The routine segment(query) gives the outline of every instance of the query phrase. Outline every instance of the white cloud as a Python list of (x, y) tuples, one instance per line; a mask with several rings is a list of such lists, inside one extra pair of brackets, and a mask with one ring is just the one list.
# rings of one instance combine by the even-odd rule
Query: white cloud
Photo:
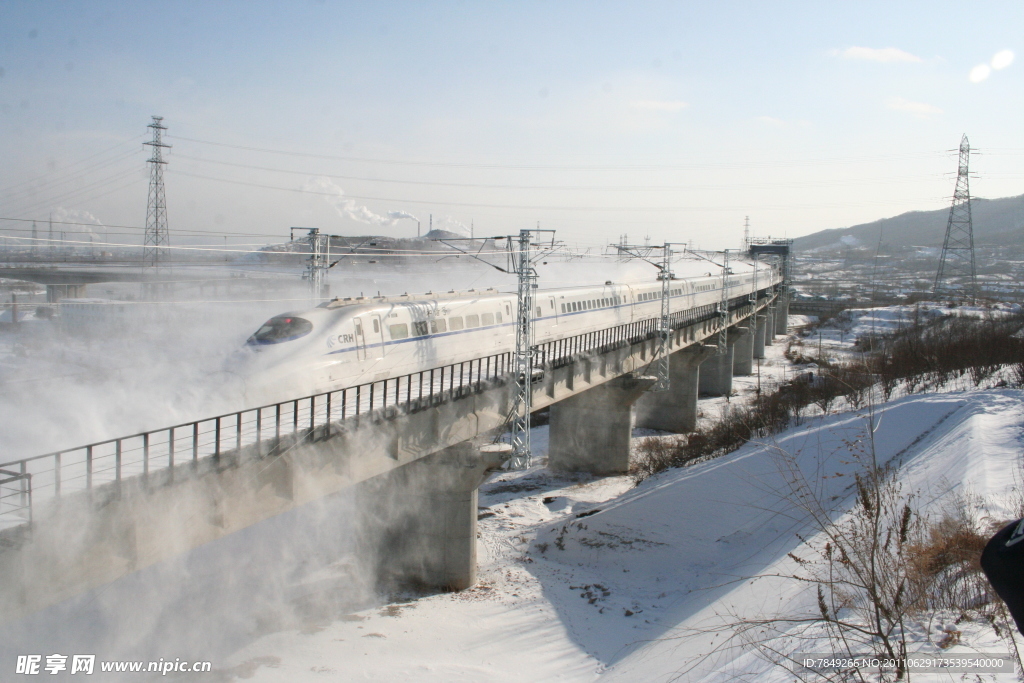
[(757, 120), (768, 125), (775, 126), (783, 126), (785, 122), (781, 119), (769, 116), (758, 116)]
[(969, 75), (970, 82), (978, 83), (987, 79), (991, 73), (991, 68), (986, 64), (982, 64), (973, 68)]
[(999, 70), (1009, 66), (1014, 61), (1014, 53), (1009, 50), (1002, 50), (994, 55), (991, 61), (991, 65), (992, 69)]
[(854, 46), (837, 53), (847, 59), (854, 59), (887, 63), (892, 62), (920, 62), (924, 61), (920, 57), (899, 49), (891, 47), (885, 48), (876, 48), (860, 47)]
[(687, 107), (688, 103), (680, 101), (644, 100), (630, 102), (633, 108), (652, 111), (675, 112), (679, 111)]
[(911, 101), (904, 98), (895, 97), (890, 99), (887, 103), (888, 108), (913, 114), (920, 117), (925, 117), (940, 114), (944, 112), (939, 108), (930, 104)]

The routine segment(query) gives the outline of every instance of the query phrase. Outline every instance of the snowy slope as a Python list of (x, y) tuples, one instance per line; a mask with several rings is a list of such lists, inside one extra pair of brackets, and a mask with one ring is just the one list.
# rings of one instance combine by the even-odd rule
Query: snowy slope
[[(481, 582), (464, 593), (421, 597), (349, 615), (342, 619), (265, 636), (232, 655), (228, 671), (255, 681), (365, 680), (468, 681), (711, 680), (792, 680), (757, 657), (728, 647), (713, 654), (724, 636), (699, 633), (736, 617), (809, 609), (807, 589), (791, 580), (769, 577), (794, 572), (787, 553), (801, 549), (796, 533), (807, 530), (806, 518), (784, 497), (788, 481), (799, 472), (841, 514), (850, 504), (852, 451), (862, 444), (868, 425), (863, 414), (846, 413), (796, 427), (766, 444), (749, 444), (726, 458), (656, 476), (634, 489), (626, 478), (558, 477), (539, 466), (526, 473), (502, 474), (481, 490)], [(969, 489), (983, 498), (993, 518), (1012, 515), (1012, 489), (1019, 484), (1022, 392), (1005, 390), (955, 394), (912, 396), (883, 406), (875, 415), (875, 443), (878, 459), (902, 463), (904, 485), (938, 506), (950, 491)], [(988, 629), (965, 629), (963, 651), (1006, 652)], [(536, 446), (543, 449), (546, 428), (539, 428)]]

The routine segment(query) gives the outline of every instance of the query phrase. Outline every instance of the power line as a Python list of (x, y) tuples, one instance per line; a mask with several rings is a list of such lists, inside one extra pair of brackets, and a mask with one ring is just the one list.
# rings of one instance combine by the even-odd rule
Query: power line
[[(138, 174), (138, 169), (130, 169), (94, 182), (88, 185), (37, 201), (25, 207), (21, 207), (20, 213), (27, 214), (44, 207), (51, 207), (57, 203), (62, 203), (72, 199), (76, 199), (83, 194), (87, 194), (121, 180)], [(87, 198), (95, 199), (136, 184), (140, 181), (141, 177), (135, 177), (128, 183), (99, 194), (92, 194)]]
[(883, 160), (928, 158), (945, 155), (947, 151), (926, 152), (858, 157), (839, 157), (831, 159), (817, 159), (786, 161), (775, 159), (757, 162), (710, 164), (660, 165), (656, 164), (638, 165), (535, 165), (492, 164), (413, 161), (332, 155), (239, 145), (175, 136), (168, 136), (177, 140), (234, 149), (291, 156), (326, 159), (350, 162), (373, 163), (389, 165), (481, 169), (518, 170), (693, 170), (748, 168), (777, 168), (781, 166), (819, 165), (826, 164), (875, 162)]
[[(664, 207), (642, 206), (621, 207), (591, 206), (513, 205), (426, 200), (351, 194), (345, 193), (342, 198), (366, 201), (381, 201), (397, 203), (472, 208), (483, 208), (540, 211), (578, 211), (623, 212), (663, 211), (680, 212), (705, 211), (737, 211), (734, 206), (709, 207), (705, 206), (674, 206)], [(339, 198), (338, 193), (279, 186), (220, 178), (176, 170), (172, 174), (216, 182), (296, 193)], [(867, 202), (860, 201), (839, 204), (777, 205), (766, 205), (751, 207), (761, 210), (805, 208), (830, 208), (860, 207), (868, 204), (877, 205), (905, 205), (910, 201), (931, 201), (932, 199), (902, 199)]]
[[(128, 140), (118, 143), (111, 147), (69, 164), (65, 171), (68, 171), (73, 168), (106, 154), (127, 144), (132, 144), (133, 148), (129, 151), (124, 152), (118, 159), (137, 154), (138, 150), (134, 146), (135, 142), (145, 134), (140, 134)], [(12, 185), (0, 189), (0, 194), (6, 193), (24, 185), (42, 181), (48, 181), (49, 174), (40, 176), (20, 181)], [(74, 174), (83, 173), (90, 170), (94, 170), (94, 166), (80, 171), (75, 171)], [(102, 163), (98, 167), (105, 165), (107, 162)]]
[(336, 174), (301, 170), (285, 169), (207, 159), (178, 154), (175, 158), (223, 166), (294, 175), (326, 177), (332, 179), (418, 186), (510, 190), (600, 191), (673, 191), (699, 189), (774, 188), (782, 186), (815, 187), (835, 185), (850, 185), (921, 181), (919, 180), (940, 177), (944, 174), (929, 174), (917, 176), (900, 176), (882, 179), (868, 179), (858, 180), (840, 179), (832, 181), (804, 181), (800, 182), (784, 181), (776, 183), (734, 183), (714, 185), (664, 185), (660, 186), (598, 185), (529, 185), (462, 183), (394, 179)]

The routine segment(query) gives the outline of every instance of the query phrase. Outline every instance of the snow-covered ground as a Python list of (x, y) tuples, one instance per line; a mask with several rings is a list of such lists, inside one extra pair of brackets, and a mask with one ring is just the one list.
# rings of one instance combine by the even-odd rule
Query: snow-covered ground
[[(793, 680), (793, 675), (744, 648), (721, 646), (731, 623), (746, 617), (807, 614), (816, 608), (807, 585), (785, 578), (799, 569), (787, 553), (806, 553), (798, 534), (811, 531), (806, 519), (786, 497), (786, 453), (840, 516), (852, 505), (852, 450), (862, 443), (869, 425), (865, 413), (845, 413), (811, 420), (764, 443), (751, 443), (726, 457), (689, 468), (662, 473), (634, 488), (626, 477), (559, 476), (545, 470), (543, 457), (528, 472), (498, 474), (480, 490), (480, 584), (465, 592), (417, 597), (258, 638), (230, 656), (227, 672), (255, 681), (367, 680), (372, 681), (542, 681)], [(935, 513), (957, 492), (974, 494), (980, 502), (979, 514), (998, 520), (1015, 516), (1021, 479), (1022, 391), (996, 390), (910, 396), (877, 408), (873, 425), (878, 459), (900, 465), (904, 491), (917, 493)], [(961, 643), (943, 651), (937, 645), (949, 624), (941, 618), (912, 627), (918, 649), (947, 655), (1008, 652), (989, 625), (961, 620)], [(915, 674), (914, 680), (961, 680), (960, 674)], [(546, 450), (546, 427), (538, 428), (534, 445), (540, 454)], [(803, 651), (823, 650), (824, 643), (803, 644)], [(1011, 673), (980, 680), (1015, 680)]]

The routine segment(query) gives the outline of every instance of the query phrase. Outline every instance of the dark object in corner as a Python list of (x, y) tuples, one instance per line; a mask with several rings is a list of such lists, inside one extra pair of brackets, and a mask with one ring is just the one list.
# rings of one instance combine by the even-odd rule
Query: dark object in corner
[(981, 565), (991, 585), (1007, 605), (1016, 623), (1018, 629), (1024, 635), (1024, 519), (1019, 519), (1007, 525), (991, 538), (981, 555)]

